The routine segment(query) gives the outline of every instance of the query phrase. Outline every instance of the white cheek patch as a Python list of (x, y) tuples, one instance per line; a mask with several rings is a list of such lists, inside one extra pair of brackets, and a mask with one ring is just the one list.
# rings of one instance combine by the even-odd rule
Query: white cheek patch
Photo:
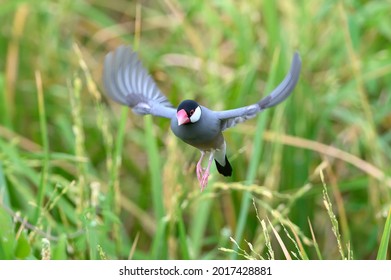
[(196, 122), (200, 119), (201, 115), (201, 108), (198, 106), (195, 110), (193, 114), (190, 118), (191, 123), (195, 123)]

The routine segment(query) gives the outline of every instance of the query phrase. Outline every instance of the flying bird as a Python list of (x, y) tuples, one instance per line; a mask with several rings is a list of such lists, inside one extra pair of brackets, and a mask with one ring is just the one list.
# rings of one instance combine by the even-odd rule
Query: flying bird
[[(116, 102), (130, 107), (137, 114), (145, 115), (149, 114), (171, 120), (171, 130), (177, 137), (186, 143), (200, 150), (201, 156), (196, 166), (196, 174), (202, 190), (207, 186), (211, 166), (214, 160), (219, 173), (225, 176), (232, 176), (232, 168), (226, 154), (226, 144), (222, 132), (240, 123), (252, 118), (265, 109), (277, 105), (286, 99), (292, 92), (299, 78), (301, 67), (301, 60), (297, 51), (293, 57), (290, 70), (284, 79), (270, 94), (254, 104), (235, 109), (220, 111), (215, 111), (203, 106), (192, 100), (183, 100), (176, 109), (161, 92), (150, 75), (138, 59), (137, 54), (128, 46), (120, 46), (105, 56), (103, 74), (103, 82), (107, 95)], [(205, 153), (209, 153), (209, 160), (206, 168), (201, 167)]]

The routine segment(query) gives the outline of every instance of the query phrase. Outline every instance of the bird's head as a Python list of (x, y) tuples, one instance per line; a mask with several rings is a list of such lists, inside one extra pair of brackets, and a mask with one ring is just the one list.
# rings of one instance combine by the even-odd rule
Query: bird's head
[(192, 100), (183, 100), (185, 101), (181, 102), (177, 109), (177, 114), (178, 126), (191, 123), (195, 123), (200, 119), (201, 115), (201, 108), (198, 103)]

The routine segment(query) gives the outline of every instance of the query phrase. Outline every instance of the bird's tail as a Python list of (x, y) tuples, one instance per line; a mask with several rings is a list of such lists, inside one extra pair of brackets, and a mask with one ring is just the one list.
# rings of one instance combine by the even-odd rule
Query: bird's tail
[(215, 160), (216, 166), (219, 173), (225, 176), (231, 176), (232, 174), (232, 168), (226, 156), (225, 157), (225, 164), (224, 166), (220, 164), (217, 160)]

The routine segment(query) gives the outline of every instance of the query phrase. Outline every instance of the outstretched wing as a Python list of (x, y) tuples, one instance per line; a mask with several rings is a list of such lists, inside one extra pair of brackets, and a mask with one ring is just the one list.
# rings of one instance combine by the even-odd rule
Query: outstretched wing
[(237, 124), (245, 121), (256, 116), (260, 112), (265, 109), (276, 105), (280, 103), (286, 99), (292, 92), (299, 78), (301, 67), (301, 60), (299, 54), (296, 52), (293, 57), (291, 67), (289, 72), (281, 83), (267, 96), (262, 99), (258, 102), (254, 104), (247, 106), (235, 109), (215, 112), (220, 120), (222, 120), (221, 125), (222, 131), (226, 129), (234, 126)]
[(168, 118), (174, 117), (176, 111), (165, 96), (159, 90), (154, 81), (137, 58), (137, 53), (133, 51), (130, 47), (120, 46), (114, 51), (107, 54), (104, 61), (103, 78), (104, 87), (108, 96), (117, 102), (131, 107), (134, 112), (138, 114), (151, 114), (157, 116)]

